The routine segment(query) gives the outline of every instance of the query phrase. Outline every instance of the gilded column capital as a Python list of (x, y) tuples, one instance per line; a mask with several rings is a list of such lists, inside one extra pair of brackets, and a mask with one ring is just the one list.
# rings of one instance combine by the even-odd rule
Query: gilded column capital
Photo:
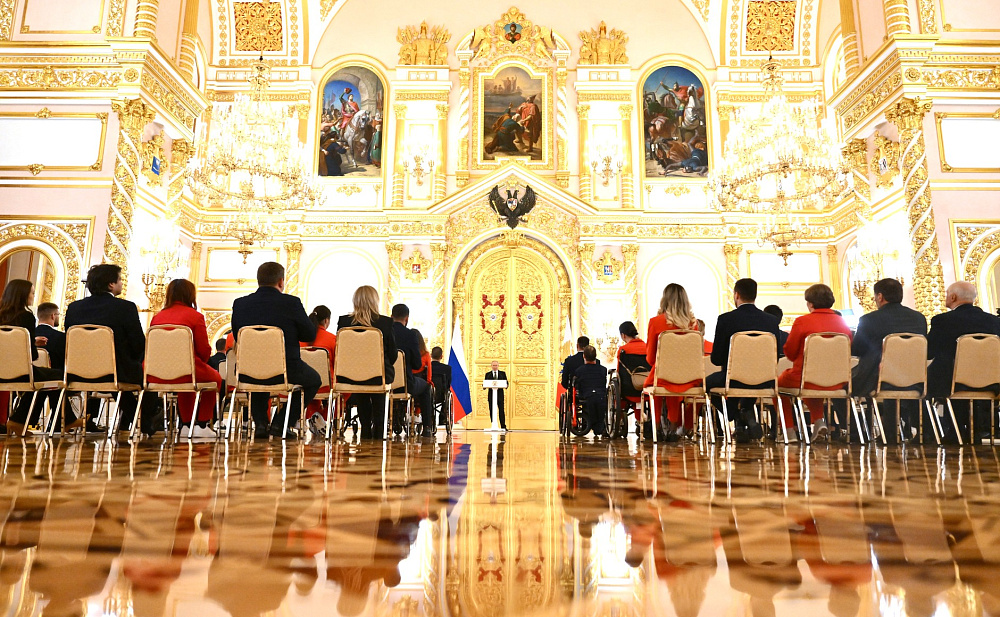
[(155, 118), (155, 110), (139, 98), (113, 101), (111, 105), (112, 109), (116, 114), (123, 130), (140, 131)]
[(401, 255), (403, 248), (402, 242), (391, 241), (387, 241), (385, 244), (385, 248), (391, 259), (394, 255), (398, 259)]
[(828, 245), (826, 251), (828, 259), (830, 263), (834, 264), (838, 262), (838, 248), (834, 245)]
[(886, 119), (893, 124), (900, 130), (917, 130), (922, 129), (924, 116), (931, 110), (933, 104), (933, 100), (922, 100), (918, 97), (913, 98), (904, 98), (894, 105), (888, 108), (885, 113)]
[(742, 245), (734, 243), (727, 243), (723, 245), (723, 250), (726, 257), (727, 261), (731, 261), (737, 259), (742, 251)]
[(195, 153), (195, 149), (193, 145), (189, 140), (183, 139), (174, 139), (171, 144), (171, 167), (180, 171), (187, 165), (191, 158)]

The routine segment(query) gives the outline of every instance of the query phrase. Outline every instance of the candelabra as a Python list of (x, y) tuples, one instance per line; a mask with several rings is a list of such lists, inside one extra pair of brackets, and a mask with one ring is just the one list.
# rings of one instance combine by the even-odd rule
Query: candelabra
[(905, 281), (905, 265), (900, 263), (900, 251), (893, 249), (893, 238), (899, 235), (888, 224), (874, 222), (866, 211), (858, 212), (860, 222), (856, 244), (847, 251), (848, 270), (852, 279), (851, 290), (866, 313), (877, 309), (872, 291), (873, 284), (887, 276), (897, 279), (903, 285)]
[(401, 162), (405, 173), (410, 174), (415, 180), (418, 185), (422, 185), (425, 176), (430, 176), (436, 164), (429, 145), (423, 144), (423, 145), (408, 147), (402, 158)]
[(155, 222), (147, 247), (140, 250), (140, 254), (145, 262), (145, 270), (141, 277), (149, 307), (143, 312), (156, 312), (163, 308), (167, 284), (185, 264), (177, 226), (171, 221), (162, 219)]
[(620, 175), (624, 166), (625, 161), (619, 145), (615, 143), (606, 142), (596, 144), (591, 154), (590, 161), (590, 165), (595, 176), (600, 177), (604, 186), (608, 186), (611, 180)]

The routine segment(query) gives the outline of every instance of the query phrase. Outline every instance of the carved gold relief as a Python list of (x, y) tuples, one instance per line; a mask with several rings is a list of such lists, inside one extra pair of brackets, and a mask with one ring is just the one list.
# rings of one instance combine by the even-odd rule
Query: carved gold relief
[[(141, 153), (141, 169), (143, 174), (151, 184), (158, 186), (162, 185), (162, 179), (168, 172), (170, 165), (166, 159), (163, 144), (163, 137), (162, 133), (158, 133), (142, 144)], [(156, 159), (156, 170), (154, 173), (154, 159)]]
[(297, 241), (283, 243), (284, 248), (287, 256), (285, 281), (286, 285), (286, 293), (293, 295), (299, 295), (300, 291), (300, 274), (302, 243)]
[(234, 2), (233, 6), (235, 41), (235, 50), (242, 51), (260, 52), (267, 51), (280, 51), (282, 47), (282, 17), (281, 12), (282, 2)]
[(552, 51), (557, 47), (557, 41), (550, 28), (533, 24), (519, 9), (513, 7), (494, 23), (475, 29), (470, 46), (474, 58), (491, 61), (501, 56), (512, 55), (519, 55), (543, 62), (552, 60)]
[(11, 39), (14, 17), (15, 0), (0, 0), (0, 41), (7, 41)]
[(602, 21), (597, 29), (593, 29), (589, 31), (582, 31), (578, 34), (583, 42), (580, 51), (579, 64), (603, 65), (628, 64), (628, 59), (625, 48), (628, 41), (628, 35), (617, 29), (607, 30), (606, 22)]
[(46, 66), (42, 68), (6, 68), (0, 69), (0, 88), (7, 89), (40, 89), (45, 90), (57, 88), (65, 89), (69, 88), (80, 89), (112, 89), (118, 87), (123, 73), (118, 69), (62, 68), (55, 68), (51, 66)]
[(598, 280), (600, 280), (606, 284), (611, 284), (621, 279), (622, 262), (616, 259), (609, 250), (605, 250), (601, 258), (592, 264)]
[(405, 278), (414, 283), (420, 283), (428, 277), (432, 265), (431, 261), (425, 258), (419, 249), (415, 248), (408, 259), (402, 261), (402, 270)]
[(65, 279), (64, 295), (63, 300), (67, 305), (79, 297), (81, 271), (86, 265), (84, 256), (87, 252), (90, 229), (90, 225), (82, 223), (31, 223), (9, 222), (5, 224), (0, 220), (0, 253), (5, 244), (16, 240), (31, 239), (39, 241), (51, 246), (63, 262)]
[[(739, 257), (742, 250), (742, 245), (735, 243), (727, 243), (723, 245), (726, 264), (727, 290), (733, 288), (736, 281), (740, 278)], [(730, 307), (734, 307), (732, 295), (728, 295), (727, 299), (727, 303)]]
[(876, 185), (880, 188), (890, 188), (894, 179), (899, 175), (899, 144), (877, 133), (875, 139), (875, 152), (871, 162), (871, 171), (876, 179)]
[(754, 0), (747, 3), (746, 38), (745, 46), (748, 51), (792, 51), (794, 47), (796, 1), (792, 0)]
[(399, 53), (399, 65), (431, 65), (438, 66), (447, 64), (447, 42), (452, 38), (447, 29), (442, 26), (434, 26), (429, 29), (425, 20), (419, 27), (409, 26), (398, 28), (396, 40), (401, 46)]
[(952, 89), (991, 90), (1000, 90), (1000, 66), (978, 68), (937, 68), (923, 69), (921, 74), (923, 83), (932, 88)]

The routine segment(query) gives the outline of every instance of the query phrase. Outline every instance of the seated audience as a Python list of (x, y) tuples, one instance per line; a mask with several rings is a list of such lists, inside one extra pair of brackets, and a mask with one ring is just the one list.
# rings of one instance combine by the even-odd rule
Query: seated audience
[[(102, 264), (91, 267), (87, 274), (86, 285), (91, 295), (70, 304), (65, 319), (65, 326), (67, 330), (76, 325), (100, 325), (110, 327), (114, 334), (115, 356), (118, 380), (123, 383), (141, 384), (143, 377), (142, 363), (145, 351), (145, 337), (135, 303), (115, 297), (121, 294), (124, 286), (120, 266), (113, 264)], [(153, 417), (159, 403), (155, 397), (145, 397), (143, 410), (139, 419), (143, 433), (153, 434), (163, 426), (162, 418), (158, 413)], [(128, 430), (136, 412), (137, 395), (133, 392), (123, 392), (121, 398), (122, 410), (119, 427), (120, 431)], [(100, 410), (100, 401), (91, 396), (86, 413), (94, 419)], [(91, 421), (87, 423), (88, 431), (101, 430)]]
[[(860, 317), (852, 345), (852, 355), (857, 356), (859, 361), (852, 371), (852, 394), (857, 397), (866, 397), (875, 392), (882, 355), (883, 339), (890, 334), (903, 333), (927, 335), (927, 320), (920, 312), (902, 305), (903, 287), (897, 279), (885, 278), (875, 283), (873, 289), (874, 299), (877, 309)], [(911, 427), (916, 425), (917, 418), (914, 414), (919, 412), (919, 404), (915, 401), (904, 401), (901, 410), (904, 419)], [(886, 412), (883, 423), (891, 417), (895, 423), (895, 402), (886, 401)], [(889, 436), (895, 437), (897, 431), (891, 431)]]
[[(804, 295), (808, 313), (797, 318), (793, 325), (784, 349), (785, 356), (793, 363), (793, 367), (782, 372), (777, 379), (779, 387), (799, 388), (801, 384), (805, 341), (809, 334), (829, 332), (842, 333), (852, 337), (851, 330), (841, 316), (831, 310), (835, 300), (832, 290), (824, 284), (815, 284), (806, 289)], [(823, 416), (823, 399), (803, 399), (809, 410), (809, 420), (813, 427), (812, 436), (813, 440), (825, 437), (829, 430)], [(785, 427), (792, 427), (792, 401), (787, 397), (782, 397), (782, 402)], [(811, 389), (838, 389), (839, 386), (824, 388), (810, 386)]]
[[(197, 310), (195, 285), (187, 279), (176, 279), (169, 283), (166, 290), (164, 308), (152, 318), (150, 326), (167, 325), (186, 326), (192, 330), (194, 344), (195, 378), (199, 383), (215, 382), (221, 391), (222, 381), (219, 372), (208, 364), (211, 353), (204, 316)], [(192, 437), (216, 437), (217, 435), (211, 425), (214, 415), (217, 393), (213, 392), (206, 392), (201, 395), (196, 419), (192, 425), (194, 411), (195, 393), (177, 393), (178, 411), (182, 425), (181, 438), (187, 437), (189, 430)]]
[[(435, 405), (439, 405), (443, 405), (450, 393), (451, 388), (452, 372), (451, 367), (447, 364), (443, 362), (443, 348), (436, 346), (431, 351), (431, 368), (432, 382), (435, 388)], [(447, 415), (447, 410), (442, 406), (440, 416), (438, 420), (439, 425), (447, 424), (448, 420)]]
[(638, 337), (638, 331), (633, 321), (624, 321), (619, 328), (620, 339), (623, 343), (617, 354), (617, 367), (622, 395), (625, 400), (635, 404), (641, 402), (641, 388), (637, 388), (632, 377), (637, 373), (647, 373), (651, 370), (646, 358), (647, 349), (646, 343)]
[[(646, 380), (645, 387), (653, 386), (659, 337), (662, 332), (672, 330), (697, 330), (697, 322), (685, 289), (679, 284), (671, 283), (664, 288), (657, 315), (649, 320), (647, 335), (647, 361), (653, 369)], [(661, 408), (665, 403), (669, 422), (665, 430), (667, 438), (676, 439), (685, 431), (693, 429), (694, 413), (687, 414), (682, 427), (680, 414), (681, 400), (677, 397), (657, 397), (653, 411), (655, 428), (660, 431), (661, 423)], [(673, 384), (658, 381), (657, 386), (672, 392), (682, 392), (697, 384), (693, 382), (686, 384)]]
[[(958, 337), (967, 334), (1000, 334), (1000, 319), (984, 311), (973, 303), (977, 300), (977, 291), (972, 283), (960, 281), (949, 286), (946, 292), (945, 305), (950, 311), (934, 316), (931, 320), (928, 335), (928, 358), (932, 361), (928, 368), (928, 395), (935, 398), (947, 398), (951, 392)], [(976, 407), (975, 423), (978, 434), (973, 439), (980, 439), (984, 432), (988, 433), (990, 425), (988, 410), (990, 406), (988, 402), (982, 408)], [(969, 406), (966, 401), (953, 401), (957, 419), (963, 430), (968, 430)], [(954, 427), (947, 427), (946, 432), (949, 441), (955, 441)]]
[[(735, 282), (733, 290), (733, 302), (736, 308), (719, 316), (716, 326), (714, 347), (711, 354), (711, 362), (722, 369), (706, 377), (707, 389), (724, 388), (728, 369), (731, 340), (733, 335), (741, 332), (752, 331), (768, 332), (774, 335), (776, 344), (779, 340), (779, 319), (755, 306), (758, 289), (756, 281), (749, 278), (742, 278)], [(740, 399), (727, 401), (730, 418), (736, 425), (736, 437), (738, 441), (756, 440), (762, 438), (763, 432), (753, 410), (754, 399)], [(713, 405), (718, 409), (722, 408), (721, 397), (712, 396)]]
[(207, 364), (212, 368), (217, 371), (219, 370), (221, 363), (225, 361), (226, 357), (226, 338), (220, 338), (215, 343), (215, 351), (217, 352), (208, 359)]
[(784, 353), (783, 349), (788, 337), (788, 333), (780, 328), (780, 322), (782, 321), (784, 314), (782, 309), (777, 305), (772, 304), (765, 307), (762, 311), (776, 317), (779, 323), (778, 338), (778, 345), (779, 357), (783, 357)]
[(36, 335), (46, 339), (44, 346), (49, 355), (51, 368), (62, 371), (65, 364), (65, 348), (66, 342), (65, 333), (59, 330), (60, 322), (60, 311), (58, 305), (50, 302), (46, 302), (39, 305), (36, 312), (37, 318)]
[(704, 355), (709, 356), (711, 355), (713, 348), (713, 342), (708, 340), (704, 338), (706, 334), (706, 323), (701, 318), (696, 320), (698, 330), (702, 335), (703, 337)]
[(411, 329), (417, 345), (420, 355), (421, 364), (420, 368), (413, 370), (414, 374), (423, 378), (430, 383), (432, 383), (431, 373), (432, 371), (432, 358), (426, 346), (426, 341), (418, 329)]
[(606, 436), (605, 419), (607, 407), (607, 368), (597, 363), (597, 353), (594, 347), (589, 345), (583, 349), (584, 365), (577, 368), (574, 374), (577, 401), (583, 406), (584, 413), (595, 436)]
[(433, 410), (431, 404), (431, 393), (428, 381), (422, 377), (418, 377), (414, 372), (420, 370), (422, 366), (421, 354), (418, 341), (412, 330), (407, 327), (410, 311), (404, 303), (393, 306), (391, 315), (393, 322), (392, 326), (397, 348), (403, 350), (408, 370), (407, 381), (407, 389), (421, 411), (423, 437), (433, 437), (436, 429), (433, 420)]
[[(315, 347), (325, 349), (328, 353), (329, 364), (332, 369), (335, 356), (336, 335), (328, 331), (331, 322), (332, 314), (329, 308), (324, 305), (317, 305), (309, 315), (310, 320), (316, 328), (316, 337), (311, 343), (305, 342), (300, 342), (300, 347)], [(323, 418), (327, 417), (324, 402), (315, 398), (308, 406), (306, 416), (311, 419), (316, 414)]]
[[(0, 325), (21, 327), (27, 330), (30, 345), (32, 362), (38, 358), (37, 346), (48, 342), (45, 338), (37, 335), (34, 316), (29, 308), (34, 302), (34, 286), (29, 280), (13, 279), (7, 283), (0, 298)], [(28, 434), (25, 429), (31, 409), (32, 393), (23, 394), (6, 425), (8, 435), (22, 436)], [(32, 366), (33, 378), (37, 381), (57, 381), (62, 379), (62, 372), (52, 368)], [(39, 395), (36, 400), (41, 401), (43, 396)], [(78, 420), (79, 426), (83, 423)], [(40, 408), (36, 405), (36, 410)]]
[(586, 347), (590, 345), (590, 339), (586, 336), (580, 336), (577, 340), (577, 352), (567, 357), (563, 363), (561, 375), (561, 385), (568, 390), (572, 387), (572, 379), (575, 374), (576, 369), (584, 364), (583, 351)]
[[(365, 285), (357, 288), (353, 296), (353, 311), (346, 315), (340, 316), (338, 320), (338, 330), (355, 326), (377, 328), (382, 334), (384, 369), (386, 383), (391, 383), (395, 377), (394, 364), (397, 354), (397, 348), (393, 331), (393, 323), (390, 317), (378, 314), (379, 298), (378, 293), (373, 287)], [(382, 439), (384, 434), (384, 394), (364, 395), (353, 394), (351, 398), (352, 403), (358, 405), (361, 439)], [(351, 382), (348, 378), (338, 377), (338, 381)], [(375, 385), (366, 383), (360, 385)]]
[[(319, 375), (301, 360), (299, 342), (316, 340), (316, 328), (309, 319), (298, 297), (283, 293), (285, 281), (285, 268), (276, 262), (265, 262), (258, 267), (257, 274), (258, 290), (249, 295), (236, 299), (233, 304), (232, 325), (234, 340), (238, 344), (241, 328), (252, 326), (273, 326), (281, 329), (284, 336), (286, 374), (289, 382), (301, 386), (303, 391), (292, 394), (288, 427), (294, 426), (299, 419), (300, 397), (307, 403), (312, 401), (321, 384)], [(269, 435), (286, 438), (290, 435), (283, 435), (285, 406), (281, 405), (271, 421), (268, 416), (270, 398), (267, 393), (252, 393), (250, 397), (250, 408), (255, 424), (255, 437), (263, 439)], [(273, 383), (280, 383), (280, 376)]]

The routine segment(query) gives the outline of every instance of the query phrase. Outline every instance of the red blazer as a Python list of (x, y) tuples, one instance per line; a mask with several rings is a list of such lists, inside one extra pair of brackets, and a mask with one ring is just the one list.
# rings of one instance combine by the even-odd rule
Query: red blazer
[(329, 362), (332, 367), (335, 357), (336, 339), (336, 335), (321, 327), (318, 327), (315, 340), (311, 343), (300, 342), (300, 347), (316, 347), (326, 349), (329, 354)]
[(798, 317), (794, 322), (784, 347), (784, 355), (794, 363), (791, 371), (801, 376), (805, 340), (809, 334), (825, 332), (831, 332), (842, 333), (852, 337), (852, 333), (844, 320), (831, 309), (814, 309), (813, 312)]
[[(652, 386), (655, 372), (655, 365), (657, 353), (659, 334), (665, 331), (682, 329), (667, 320), (665, 314), (660, 314), (650, 319), (648, 326), (646, 349), (647, 349), (647, 361), (651, 367), (654, 367), (646, 381), (646, 386)], [(672, 391), (682, 392), (693, 386), (694, 382), (691, 384), (681, 384), (677, 385), (664, 383), (657, 384)], [(686, 329), (697, 330), (697, 322), (692, 322)]]
[(413, 374), (422, 375), (426, 370), (426, 379), (430, 384), (431, 378), (431, 358), (430, 353), (426, 352), (421, 355), (421, 364), (420, 368), (412, 370)]
[(152, 318), (150, 325), (177, 325), (190, 327), (193, 334), (195, 356), (197, 363), (206, 363), (212, 354), (212, 349), (208, 341), (206, 323), (203, 315), (195, 309), (176, 302), (170, 307), (163, 309)]

